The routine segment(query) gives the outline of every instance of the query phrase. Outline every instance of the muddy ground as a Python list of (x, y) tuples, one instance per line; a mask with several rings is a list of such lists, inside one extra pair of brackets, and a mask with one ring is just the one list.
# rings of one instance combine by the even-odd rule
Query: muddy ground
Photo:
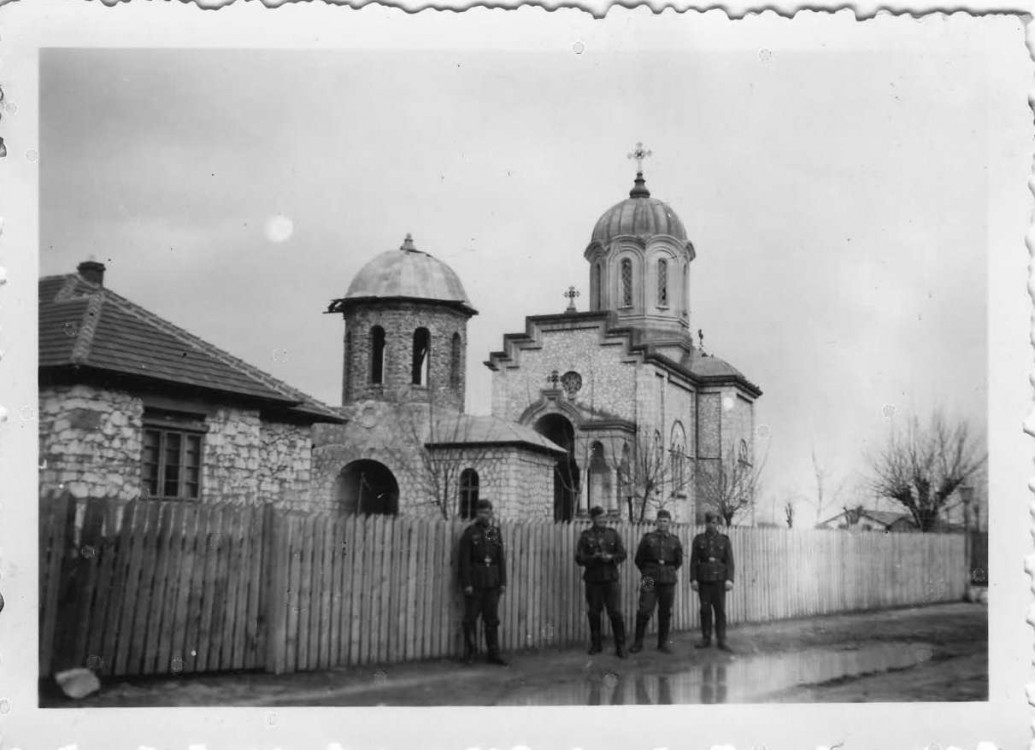
[(664, 656), (649, 639), (643, 652), (622, 661), (609, 652), (587, 657), (584, 647), (510, 653), (511, 666), (503, 668), (480, 663), (466, 668), (451, 659), (400, 665), (367, 666), (279, 676), (257, 673), (105, 680), (101, 692), (76, 702), (63, 697), (49, 681), (41, 685), (41, 705), (51, 707), (210, 705), (228, 706), (327, 705), (589, 705), (662, 703), (924, 701), (979, 701), (988, 699), (987, 608), (979, 604), (960, 603), (879, 612), (811, 618), (731, 628), (729, 640), (736, 653), (693, 649), (696, 633), (677, 633), (672, 638), (673, 656)]

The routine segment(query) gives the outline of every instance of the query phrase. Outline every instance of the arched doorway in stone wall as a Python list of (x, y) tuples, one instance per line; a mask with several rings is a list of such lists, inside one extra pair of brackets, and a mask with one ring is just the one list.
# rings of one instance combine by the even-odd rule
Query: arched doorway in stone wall
[(335, 498), (339, 509), (349, 514), (372, 514), (397, 515), (398, 511), (399, 488), (396, 479), (388, 467), (374, 460), (362, 459), (347, 464), (342, 470), (335, 482)]
[(554, 477), (554, 521), (570, 521), (574, 516), (580, 490), (580, 472), (575, 456), (575, 431), (571, 422), (566, 418), (558, 414), (547, 414), (536, 421), (533, 426), (536, 431), (567, 451), (566, 455), (559, 458), (555, 466)]

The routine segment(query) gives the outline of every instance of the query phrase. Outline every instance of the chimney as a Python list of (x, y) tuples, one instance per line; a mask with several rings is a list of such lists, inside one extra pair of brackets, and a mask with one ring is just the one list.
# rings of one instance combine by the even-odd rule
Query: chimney
[(104, 264), (95, 260), (88, 260), (80, 263), (77, 267), (77, 271), (85, 280), (103, 287), (103, 281), (104, 273), (106, 268)]

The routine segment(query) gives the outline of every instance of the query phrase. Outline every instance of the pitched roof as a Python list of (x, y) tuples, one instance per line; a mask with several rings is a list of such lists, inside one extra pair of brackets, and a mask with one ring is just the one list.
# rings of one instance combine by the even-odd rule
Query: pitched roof
[(485, 445), (519, 444), (552, 453), (566, 453), (565, 450), (531, 428), (486, 415), (453, 414), (436, 419), (426, 444), (434, 446)]
[[(866, 509), (861, 509), (860, 514), (860, 518), (864, 517), (882, 526), (889, 527), (896, 522), (904, 520), (913, 523), (912, 515), (906, 513)], [(846, 517), (848, 511), (844, 511), (816, 525), (824, 526), (830, 523)]]
[(263, 400), (322, 421), (343, 421), (335, 410), (100, 285), (88, 281), (78, 274), (43, 277), (39, 282), (39, 368), (84, 367)]

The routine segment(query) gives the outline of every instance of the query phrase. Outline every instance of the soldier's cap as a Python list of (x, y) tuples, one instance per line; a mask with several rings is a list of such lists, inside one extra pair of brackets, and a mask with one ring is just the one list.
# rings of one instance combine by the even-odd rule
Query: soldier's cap
[(705, 523), (713, 521), (717, 523), (721, 522), (722, 518), (720, 514), (716, 512), (712, 511), (705, 512)]
[(595, 506), (589, 510), (589, 514), (591, 518), (595, 518), (604, 514), (605, 510), (600, 506)]
[(479, 499), (476, 503), (475, 509), (478, 510), (484, 510), (482, 509), (493, 510), (493, 505), (489, 500), (485, 499)]
[(664, 518), (667, 519), (671, 519), (671, 513), (666, 510), (659, 510), (656, 516), (656, 519), (660, 519)]

